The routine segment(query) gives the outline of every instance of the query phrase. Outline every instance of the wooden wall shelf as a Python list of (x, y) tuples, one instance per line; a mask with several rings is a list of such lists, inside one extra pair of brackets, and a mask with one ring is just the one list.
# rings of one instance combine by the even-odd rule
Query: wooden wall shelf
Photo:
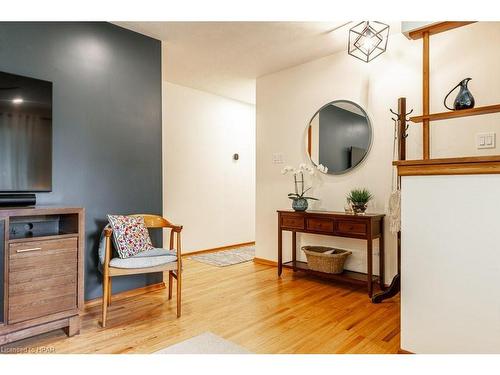
[(392, 162), (397, 167), (399, 176), (414, 176), (437, 175), (455, 175), (478, 174), (500, 174), (500, 156), (488, 156), (466, 157), (417, 160), (404, 160)]
[(437, 22), (426, 27), (413, 31), (409, 33), (409, 37), (414, 40), (423, 38), (424, 33), (428, 33), (429, 36), (444, 32), (460, 27), (476, 22), (474, 21), (445, 21), (443, 22)]
[(474, 116), (487, 114), (496, 113), (500, 112), (500, 104), (492, 105), (461, 110), (452, 111), (437, 113), (427, 115), (415, 116), (410, 118), (410, 121), (414, 123), (421, 123), (425, 121), (423, 120), (434, 121), (443, 120), (456, 118)]
[[(399, 160), (392, 163), (397, 167), (399, 176), (453, 175), (478, 174), (500, 174), (500, 156), (465, 157), (461, 158), (431, 159), (430, 148), (430, 121), (440, 120), (500, 112), (500, 104), (459, 111), (430, 114), (430, 36), (467, 25), (474, 22), (448, 21), (446, 22), (438, 22), (409, 33), (410, 39), (422, 39), (422, 116), (411, 117), (410, 121), (416, 123), (422, 123), (422, 150), (423, 160), (406, 160), (406, 129), (407, 123), (406, 98), (399, 98), (398, 105), (397, 131), (398, 135), (398, 156)], [(401, 279), (401, 230), (397, 235), (398, 274), (394, 277), (388, 290), (373, 297), (372, 301), (376, 303), (393, 296), (400, 291)]]

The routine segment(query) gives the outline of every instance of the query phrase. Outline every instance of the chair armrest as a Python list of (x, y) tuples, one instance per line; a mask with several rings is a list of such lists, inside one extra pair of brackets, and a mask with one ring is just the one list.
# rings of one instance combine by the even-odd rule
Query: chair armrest
[(105, 237), (111, 237), (112, 235), (112, 229), (110, 228), (105, 228), (104, 231)]
[(182, 225), (176, 225), (172, 224), (172, 225), (167, 226), (172, 229), (173, 232), (180, 233), (182, 231), (183, 227)]
[(175, 249), (180, 255), (180, 237), (183, 226), (181, 225), (170, 224), (166, 227), (171, 229), (169, 245), (169, 249), (174, 249), (174, 233), (176, 233), (177, 241), (177, 243), (175, 247)]
[(105, 241), (105, 254), (103, 268), (105, 278), (108, 275), (109, 263), (111, 259), (111, 237), (113, 232), (111, 228), (108, 227), (104, 229)]

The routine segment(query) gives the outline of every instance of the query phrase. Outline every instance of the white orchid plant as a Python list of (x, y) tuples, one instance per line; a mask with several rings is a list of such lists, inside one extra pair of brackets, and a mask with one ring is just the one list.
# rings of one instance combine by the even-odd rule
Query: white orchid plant
[(313, 197), (305, 196), (305, 193), (310, 190), (312, 186), (305, 188), (305, 183), (304, 174), (309, 174), (307, 175), (314, 176), (316, 169), (323, 173), (327, 173), (328, 169), (321, 164), (315, 167), (309, 166), (302, 162), (297, 169), (290, 166), (285, 166), (281, 172), (283, 175), (288, 174), (292, 174), (294, 178), (295, 192), (288, 194), (288, 198), (294, 200), (298, 199), (315, 200), (319, 200)]

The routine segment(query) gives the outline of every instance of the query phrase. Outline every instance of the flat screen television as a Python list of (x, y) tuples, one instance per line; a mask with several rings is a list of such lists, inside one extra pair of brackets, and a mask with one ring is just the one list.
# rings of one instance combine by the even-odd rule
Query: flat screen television
[(52, 83), (47, 81), (6, 73), (0, 71), (0, 193), (11, 192), (47, 192), (52, 190)]

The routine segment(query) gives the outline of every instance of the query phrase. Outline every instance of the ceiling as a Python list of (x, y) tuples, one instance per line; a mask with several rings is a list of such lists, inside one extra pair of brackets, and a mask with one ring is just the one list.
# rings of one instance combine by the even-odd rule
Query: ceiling
[(255, 103), (255, 78), (347, 49), (348, 29), (347, 22), (114, 22), (119, 26), (165, 41), (164, 59), (164, 79), (170, 82), (202, 90), (248, 103)]

